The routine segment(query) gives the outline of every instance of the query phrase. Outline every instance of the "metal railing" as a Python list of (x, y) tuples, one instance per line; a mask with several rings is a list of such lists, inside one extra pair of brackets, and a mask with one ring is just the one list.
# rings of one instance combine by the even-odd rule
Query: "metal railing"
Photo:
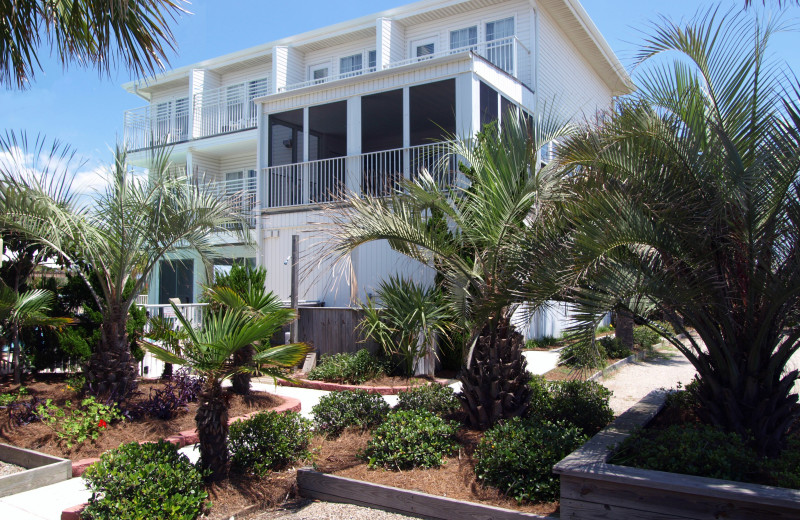
[(347, 190), (366, 196), (380, 197), (389, 195), (398, 189), (403, 178), (413, 179), (424, 169), (428, 170), (442, 186), (453, 185), (456, 180), (458, 168), (457, 159), (450, 154), (450, 142), (440, 142), (418, 146), (367, 153), (359, 155), (269, 167), (262, 170), (262, 199), (264, 208), (280, 208), (332, 202), (342, 199)]
[(222, 87), (194, 94), (193, 105), (195, 116), (194, 138), (201, 138), (236, 131), (257, 128), (259, 108), (252, 100), (271, 94), (271, 84), (270, 77), (261, 79)]
[[(146, 304), (142, 306), (145, 310), (149, 322), (145, 324), (145, 333), (150, 332), (149, 318), (160, 316), (166, 319), (173, 328), (180, 327), (174, 309), (170, 304)], [(201, 326), (205, 309), (209, 305), (205, 303), (188, 303), (176, 305), (180, 312), (194, 328)]]
[(126, 147), (130, 150), (137, 150), (151, 147), (176, 143), (188, 140), (190, 136), (189, 129), (189, 109), (188, 98), (179, 98), (125, 111), (124, 116), (124, 140)]
[(512, 36), (487, 42), (478, 43), (454, 49), (448, 49), (423, 56), (415, 57), (395, 62), (389, 63), (385, 68), (395, 68), (436, 58), (455, 54), (463, 52), (472, 52), (484, 58), (496, 66), (509, 74), (516, 77), (518, 71), (517, 62), (517, 57), (519, 50), (529, 54), (530, 52), (516, 37)]
[(360, 70), (347, 72), (321, 78), (312, 79), (302, 82), (292, 84), (281, 87), (278, 88), (278, 92), (285, 92), (299, 89), (311, 86), (330, 82), (357, 76), (377, 71), (376, 67), (369, 67)]
[(229, 180), (208, 183), (205, 189), (216, 197), (226, 199), (231, 206), (245, 217), (248, 223), (249, 228), (255, 228), (257, 217), (257, 180), (254, 176), (249, 178)]

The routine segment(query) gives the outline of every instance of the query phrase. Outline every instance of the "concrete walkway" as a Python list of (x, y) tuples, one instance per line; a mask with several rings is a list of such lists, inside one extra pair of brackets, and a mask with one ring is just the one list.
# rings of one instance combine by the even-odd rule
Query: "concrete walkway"
[(63, 509), (86, 502), (92, 494), (85, 488), (83, 478), (74, 478), (56, 484), (21, 493), (0, 498), (0, 519), (7, 520), (60, 520)]

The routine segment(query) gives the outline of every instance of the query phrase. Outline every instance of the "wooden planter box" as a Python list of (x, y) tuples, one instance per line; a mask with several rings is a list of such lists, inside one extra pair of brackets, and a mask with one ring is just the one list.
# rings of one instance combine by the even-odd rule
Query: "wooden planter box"
[(800, 519), (800, 491), (754, 484), (743, 483), (620, 466), (606, 463), (613, 447), (626, 438), (633, 430), (645, 426), (663, 407), (666, 394), (662, 391), (653, 391), (579, 449), (558, 463), (553, 469), (561, 478), (560, 518), (565, 519), (653, 519), (657, 520), (702, 519)]
[(0, 497), (11, 495), (63, 481), (71, 478), (72, 470), (71, 460), (64, 459), (25, 449), (5, 444), (0, 444), (0, 459), (4, 462), (27, 468), (27, 470), (0, 477)]

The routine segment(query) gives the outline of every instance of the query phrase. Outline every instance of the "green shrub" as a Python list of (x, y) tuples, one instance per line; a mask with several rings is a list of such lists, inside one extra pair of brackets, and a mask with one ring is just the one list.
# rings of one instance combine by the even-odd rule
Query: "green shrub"
[(560, 487), (558, 476), (552, 474), (552, 467), (559, 461), (586, 441), (587, 437), (576, 427), (563, 423), (516, 418), (501, 422), (486, 432), (475, 453), (476, 462), (475, 471), (477, 478), (485, 484), (497, 488), (518, 502), (529, 501), (553, 501), (558, 499)]
[(612, 332), (614, 329), (613, 325), (609, 324), (610, 325), (602, 325), (596, 328), (596, 334), (600, 334), (610, 332)]
[(81, 517), (94, 520), (140, 519), (175, 519), (186, 520), (198, 518), (203, 511), (203, 504), (208, 496), (203, 487), (203, 474), (183, 455), (179, 453), (174, 445), (161, 441), (157, 443), (139, 444), (135, 443), (126, 444), (102, 454), (100, 461), (89, 467), (83, 476), (92, 495)]
[(115, 404), (107, 405), (97, 402), (93, 396), (82, 400), (79, 408), (72, 408), (71, 402), (67, 401), (63, 410), (54, 404), (50, 398), (36, 408), (36, 412), (42, 421), (55, 432), (58, 438), (69, 448), (74, 444), (79, 444), (89, 439), (97, 439), (102, 431), (106, 429), (112, 422), (124, 418)]
[(558, 344), (560, 340), (552, 336), (543, 336), (542, 338), (536, 339), (530, 339), (526, 341), (525, 346), (528, 349), (541, 349), (550, 348)]
[(367, 446), (363, 455), (371, 468), (379, 466), (395, 470), (400, 470), (418, 467), (439, 467), (443, 462), (443, 458), (456, 452), (458, 447), (455, 440), (458, 424), (451, 421), (446, 421), (430, 412), (422, 411), (403, 410), (390, 414), (382, 424), (373, 431), (373, 435)]
[(329, 436), (337, 436), (348, 427), (358, 427), (364, 430), (372, 429), (382, 421), (389, 412), (390, 408), (381, 395), (369, 393), (364, 390), (354, 390), (356, 391), (333, 392), (320, 398), (319, 403), (312, 408), (315, 426), (318, 431)]
[(618, 446), (610, 460), (611, 463), (648, 469), (730, 480), (743, 481), (757, 470), (758, 458), (737, 434), (725, 432), (710, 426), (699, 424), (690, 425), (674, 425), (664, 429), (644, 429), (634, 433)]
[(312, 434), (311, 429), (312, 423), (295, 412), (279, 413), (271, 411), (257, 414), (246, 420), (232, 423), (229, 433), (229, 444), (232, 465), (238, 469), (260, 475), (265, 475), (274, 470), (282, 469), (307, 455), (307, 449)]
[(9, 406), (14, 403), (20, 400), (29, 395), (29, 392), (26, 387), (20, 386), (15, 394), (10, 392), (0, 394), (0, 406)]
[(547, 412), (546, 419), (553, 422), (564, 421), (574, 425), (587, 435), (591, 436), (610, 423), (615, 418), (609, 402), (611, 391), (595, 381), (570, 380), (568, 381), (554, 381), (549, 384), (550, 398), (549, 408)]
[(608, 356), (603, 345), (599, 342), (595, 342), (593, 347), (590, 342), (583, 340), (579, 340), (561, 349), (559, 357), (559, 363), (575, 368), (591, 369), (605, 366), (605, 361)]
[(614, 336), (606, 336), (596, 341), (605, 349), (607, 357), (613, 359), (619, 359), (626, 358), (634, 353), (628, 348), (622, 345), (621, 341)]
[(655, 331), (646, 326), (638, 326), (634, 328), (633, 335), (635, 344), (640, 346), (643, 349), (648, 350), (661, 341), (661, 336)]
[(384, 373), (384, 365), (366, 349), (362, 349), (354, 354), (350, 353), (342, 353), (322, 357), (319, 365), (310, 371), (308, 375), (309, 379), (345, 384), (359, 384), (378, 377)]
[(435, 383), (410, 389), (407, 391), (401, 391), (398, 395), (398, 403), (395, 408), (398, 410), (425, 410), (438, 415), (443, 415), (451, 413), (461, 408), (461, 403), (455, 396), (453, 389), (448, 386), (443, 386)]

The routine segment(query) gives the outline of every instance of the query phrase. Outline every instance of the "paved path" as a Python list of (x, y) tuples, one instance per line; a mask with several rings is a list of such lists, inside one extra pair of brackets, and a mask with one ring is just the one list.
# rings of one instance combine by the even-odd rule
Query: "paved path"
[(85, 488), (83, 479), (76, 478), (22, 493), (0, 498), (0, 519), (7, 520), (60, 520), (62, 510), (69, 507), (88, 501), (90, 494)]

